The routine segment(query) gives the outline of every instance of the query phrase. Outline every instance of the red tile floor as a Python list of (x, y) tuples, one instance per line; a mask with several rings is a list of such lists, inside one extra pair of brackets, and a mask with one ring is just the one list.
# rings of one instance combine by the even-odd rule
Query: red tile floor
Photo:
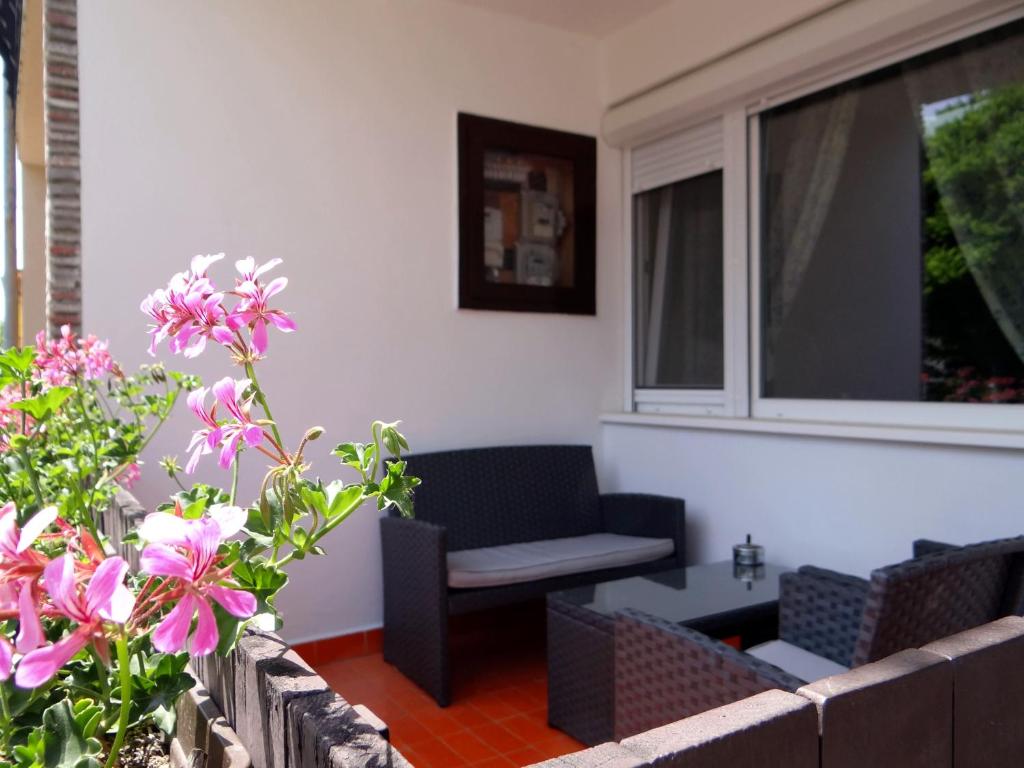
[(543, 602), (455, 618), (451, 625), (453, 704), (440, 709), (429, 696), (384, 661), (380, 653), (330, 660), (310, 660), (320, 675), (349, 702), (365, 704), (389, 725), (392, 743), (418, 768), (449, 768), (505, 766), (523, 766), (585, 747), (560, 731), (548, 727)]

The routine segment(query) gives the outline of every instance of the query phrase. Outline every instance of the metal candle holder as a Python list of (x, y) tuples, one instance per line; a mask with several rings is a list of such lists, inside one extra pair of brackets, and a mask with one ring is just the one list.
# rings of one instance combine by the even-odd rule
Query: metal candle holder
[(747, 583), (747, 588), (751, 590), (753, 581), (763, 579), (765, 574), (764, 561), (764, 546), (752, 543), (751, 535), (747, 534), (745, 543), (734, 545), (733, 550), (734, 577)]

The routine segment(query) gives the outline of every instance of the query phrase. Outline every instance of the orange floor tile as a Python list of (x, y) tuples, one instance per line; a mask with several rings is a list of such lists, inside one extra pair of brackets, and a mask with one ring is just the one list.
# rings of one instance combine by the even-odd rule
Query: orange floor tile
[(480, 768), (521, 766), (582, 749), (584, 745), (548, 725), (543, 603), (456, 618), (452, 623), (453, 705), (443, 709), (377, 654), (313, 663), (320, 675), (349, 702), (365, 704), (389, 725), (392, 743), (418, 768)]

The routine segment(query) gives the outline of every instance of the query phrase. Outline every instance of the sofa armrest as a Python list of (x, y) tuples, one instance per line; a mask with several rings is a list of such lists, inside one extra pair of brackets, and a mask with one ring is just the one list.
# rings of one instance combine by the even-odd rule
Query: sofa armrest
[(695, 630), (628, 608), (615, 616), (615, 738), (619, 739), (730, 703), (760, 692), (777, 688), (792, 692), (806, 683), (774, 665), (743, 652)]
[(380, 521), (381, 530), (384, 600), (384, 658), (433, 695), (443, 707), (450, 699), (447, 650), (448, 636), (447, 557), (446, 528), (419, 520), (384, 516)]
[(869, 583), (863, 578), (811, 566), (803, 566), (797, 572), (783, 574), (780, 578), (779, 638), (846, 667), (851, 667), (854, 648), (860, 628)]
[(600, 506), (603, 525), (606, 532), (627, 535), (672, 539), (675, 544), (675, 558), (679, 567), (686, 566), (686, 546), (685, 501), (678, 498), (649, 494), (618, 493), (600, 495)]
[(926, 539), (919, 539), (914, 541), (912, 545), (914, 559), (937, 552), (941, 552), (959, 548), (960, 546), (942, 542)]

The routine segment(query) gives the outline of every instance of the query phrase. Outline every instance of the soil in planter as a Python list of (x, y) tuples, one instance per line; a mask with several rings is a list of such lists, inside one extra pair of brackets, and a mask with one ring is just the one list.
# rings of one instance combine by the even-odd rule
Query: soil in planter
[[(120, 751), (118, 765), (122, 768), (169, 768), (170, 764), (169, 751), (169, 739), (156, 727), (150, 725), (133, 729), (126, 734), (125, 743)], [(106, 754), (102, 754), (99, 759), (101, 765), (105, 763)]]

